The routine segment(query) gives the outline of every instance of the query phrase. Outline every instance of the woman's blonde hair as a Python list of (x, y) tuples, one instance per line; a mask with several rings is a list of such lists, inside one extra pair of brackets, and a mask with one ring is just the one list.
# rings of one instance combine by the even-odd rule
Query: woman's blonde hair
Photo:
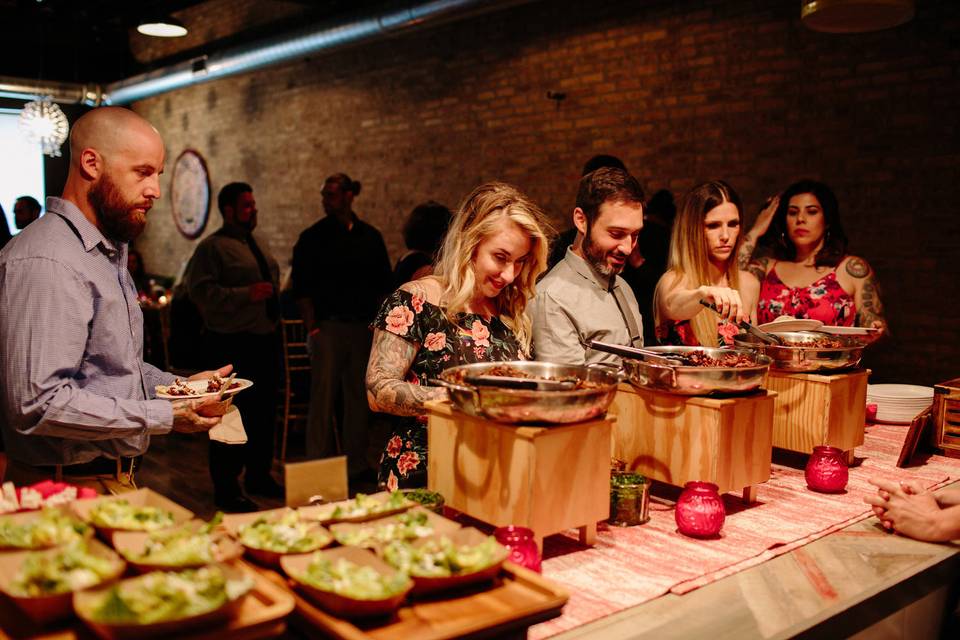
[(437, 259), (435, 274), (445, 286), (440, 302), (448, 319), (457, 324), (459, 314), (463, 313), (474, 294), (477, 283), (473, 268), (473, 261), (478, 247), (485, 238), (495, 231), (500, 219), (509, 219), (525, 232), (531, 243), (530, 252), (514, 281), (503, 289), (496, 298), (497, 312), (501, 320), (513, 331), (526, 355), (530, 354), (531, 322), (525, 312), (528, 301), (534, 296), (537, 277), (546, 270), (549, 240), (552, 231), (541, 209), (515, 187), (501, 182), (489, 182), (478, 187), (465, 199), (454, 216)]
[[(726, 202), (736, 205), (742, 223), (742, 209), (740, 197), (729, 184), (718, 179), (695, 186), (684, 198), (679, 212), (675, 220), (671, 237), (668, 271), (673, 271), (681, 284), (692, 288), (704, 285), (714, 286), (709, 277), (709, 254), (704, 226), (705, 217), (710, 210)], [(689, 321), (700, 346), (718, 347), (717, 328), (717, 314), (704, 308)], [(739, 290), (739, 271), (736, 258), (743, 236), (741, 232), (727, 263), (725, 273), (729, 287)], [(655, 322), (658, 327), (661, 323), (659, 299), (662, 294), (658, 283), (654, 304)]]

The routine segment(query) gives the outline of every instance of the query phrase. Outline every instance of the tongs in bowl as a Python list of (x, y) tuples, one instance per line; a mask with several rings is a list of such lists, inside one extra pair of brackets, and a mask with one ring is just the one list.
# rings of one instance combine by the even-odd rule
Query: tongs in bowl
[(659, 365), (671, 367), (678, 366), (684, 366), (686, 363), (682, 356), (670, 355), (644, 349), (613, 344), (595, 340), (591, 340), (588, 345), (590, 348), (628, 358), (645, 361), (649, 363)]
[[(766, 332), (747, 322), (742, 320), (737, 322), (738, 326), (758, 338), (763, 342), (767, 344), (778, 346), (782, 345), (783, 343), (780, 337)], [(706, 300), (702, 299), (698, 302), (705, 307), (719, 314), (720, 313), (716, 305)]]

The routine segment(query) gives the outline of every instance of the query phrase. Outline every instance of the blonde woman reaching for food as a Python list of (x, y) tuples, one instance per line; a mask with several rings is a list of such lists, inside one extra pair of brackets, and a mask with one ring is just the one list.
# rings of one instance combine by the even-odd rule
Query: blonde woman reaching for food
[[(673, 228), (667, 271), (658, 282), (654, 297), (655, 320), (658, 340), (666, 344), (713, 347), (733, 344), (733, 338), (739, 331), (737, 320), (750, 320), (756, 297), (757, 286), (738, 268), (736, 258), (739, 247), (742, 218), (740, 198), (729, 184), (716, 180), (695, 186), (684, 198)], [(702, 299), (714, 304), (718, 312), (707, 309), (699, 303)]]
[(381, 457), (379, 483), (387, 488), (426, 486), (427, 452), (425, 401), (448, 398), (446, 389), (429, 385), (429, 380), (448, 367), (477, 362), (529, 359), (532, 326), (524, 310), (532, 297), (537, 277), (545, 270), (548, 250), (547, 225), (542, 211), (515, 187), (494, 181), (477, 187), (455, 213), (432, 275), (403, 285), (384, 302), (374, 324), (374, 338), (366, 376), (368, 400), (372, 409), (397, 416), (392, 434)]

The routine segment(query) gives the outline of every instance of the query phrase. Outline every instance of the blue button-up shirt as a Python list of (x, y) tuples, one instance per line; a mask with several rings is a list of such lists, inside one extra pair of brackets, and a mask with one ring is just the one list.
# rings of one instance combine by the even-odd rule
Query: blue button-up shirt
[(47, 214), (30, 225), (0, 252), (0, 373), (2, 380), (0, 419), (7, 452), (12, 459), (34, 465), (83, 463), (101, 457), (137, 456), (147, 450), (150, 434), (168, 433), (173, 424), (171, 403), (152, 399), (156, 384), (170, 384), (175, 378), (142, 360), (143, 321), (132, 279), (127, 268), (127, 245), (110, 242), (70, 201), (51, 197), (46, 200)]

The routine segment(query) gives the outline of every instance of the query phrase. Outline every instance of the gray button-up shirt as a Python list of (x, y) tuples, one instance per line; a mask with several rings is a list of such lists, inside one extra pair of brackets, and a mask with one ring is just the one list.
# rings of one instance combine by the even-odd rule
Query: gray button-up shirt
[[(591, 339), (621, 345), (631, 345), (630, 333), (610, 286), (610, 279), (597, 272), (582, 258), (568, 248), (565, 257), (537, 285), (537, 293), (531, 304), (534, 354), (537, 360), (580, 365), (602, 362), (619, 365), (621, 360), (618, 356), (586, 348)], [(628, 312), (633, 314), (638, 328), (642, 326), (642, 320), (634, 293), (622, 278), (615, 276), (612, 287), (621, 289), (627, 302)]]
[[(198, 306), (207, 328), (218, 333), (235, 333), (246, 332), (258, 334), (268, 334), (274, 332), (277, 322), (268, 318), (265, 300), (254, 302), (250, 301), (249, 286), (264, 280), (255, 257), (250, 248), (246, 235), (234, 232), (226, 228), (221, 228), (198, 245), (190, 261), (184, 277), (192, 301)], [(264, 256), (271, 274), (271, 283), (277, 291), (279, 281), (279, 267), (263, 240), (256, 240), (257, 245)]]
[(12, 459), (31, 465), (76, 464), (102, 457), (113, 458), (142, 454), (149, 446), (149, 435), (170, 432), (173, 422), (172, 406), (165, 400), (151, 400), (156, 384), (170, 384), (175, 377), (142, 361), (143, 321), (132, 279), (127, 268), (128, 245), (111, 243), (70, 201), (50, 197), (46, 203), (47, 214), (30, 225), (0, 252), (0, 374), (2, 378), (0, 417), (6, 449)]

